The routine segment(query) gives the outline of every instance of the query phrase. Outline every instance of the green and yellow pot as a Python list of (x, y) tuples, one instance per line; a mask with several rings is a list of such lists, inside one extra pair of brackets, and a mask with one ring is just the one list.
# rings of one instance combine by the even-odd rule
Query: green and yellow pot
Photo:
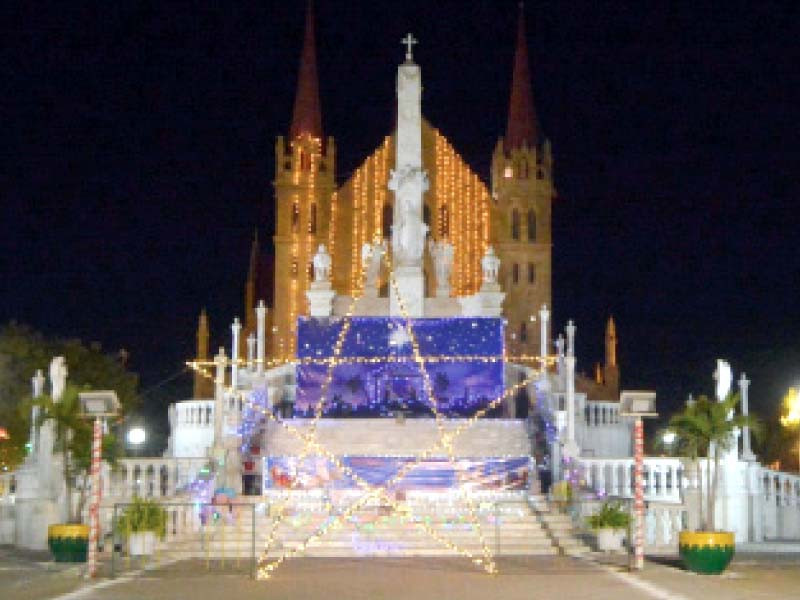
[(48, 527), (48, 546), (54, 557), (56, 562), (85, 562), (87, 558), (87, 554), (89, 534), (89, 526), (80, 524), (57, 524)]
[(701, 574), (719, 574), (725, 570), (734, 556), (735, 546), (734, 534), (730, 532), (698, 532), (682, 531), (679, 535), (679, 552), (685, 566), (690, 571)]

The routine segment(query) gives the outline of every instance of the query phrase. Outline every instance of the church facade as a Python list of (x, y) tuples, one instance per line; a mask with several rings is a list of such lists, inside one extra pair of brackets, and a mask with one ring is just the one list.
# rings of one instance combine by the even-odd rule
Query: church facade
[[(475, 294), (482, 284), (481, 260), (490, 245), (500, 260), (498, 282), (505, 296), (502, 305), (507, 353), (511, 356), (534, 356), (539, 354), (541, 329), (535, 319), (540, 306), (552, 306), (552, 248), (551, 225), (552, 204), (556, 196), (551, 147), (540, 128), (533, 99), (523, 11), (519, 15), (506, 128), (492, 152), (490, 182), (486, 184), (436, 127), (422, 117), (421, 127), (422, 165), (430, 184), (424, 195), (423, 214), (430, 242), (447, 242), (453, 247), (449, 294), (459, 299)], [(261, 297), (267, 300), (267, 355), (279, 362), (297, 357), (297, 318), (310, 315), (307, 293), (313, 281), (313, 256), (322, 243), (332, 258), (331, 284), (336, 295), (350, 298), (362, 292), (362, 246), (392, 237), (394, 193), (389, 190), (390, 175), (395, 166), (397, 131), (389, 132), (372, 154), (366, 157), (343, 184), (336, 185), (336, 139), (324, 135), (316, 56), (314, 14), (307, 11), (294, 105), (287, 137), (279, 136), (275, 144), (274, 215), (273, 255), (262, 252), (257, 235), (252, 247), (244, 297), (244, 318), (239, 356), (244, 356), (246, 339), (256, 331), (256, 304)], [(606, 337), (606, 364), (577, 384), (594, 399), (616, 398), (619, 382), (616, 360), (616, 332), (608, 330)], [(208, 360), (208, 318), (203, 312), (198, 325), (196, 359)], [(434, 295), (435, 269), (429, 252), (425, 252), (423, 272), (426, 297)], [(207, 380), (196, 378), (194, 398), (210, 397)], [(387, 269), (382, 269), (377, 285), (380, 297), (389, 296)]]

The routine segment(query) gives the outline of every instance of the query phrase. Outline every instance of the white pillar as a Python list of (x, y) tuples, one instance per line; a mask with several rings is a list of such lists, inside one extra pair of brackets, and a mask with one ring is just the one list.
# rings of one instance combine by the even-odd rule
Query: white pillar
[[(738, 382), (741, 395), (741, 404), (742, 416), (749, 416), (749, 400), (748, 393), (750, 382), (743, 371)], [(743, 442), (741, 459), (748, 462), (754, 462), (756, 458), (752, 451), (751, 447), (750, 428), (747, 426), (743, 426), (742, 437)]]
[(567, 356), (565, 357), (566, 375), (566, 405), (567, 419), (566, 436), (564, 452), (565, 456), (574, 458), (578, 456), (578, 449), (575, 438), (575, 369), (576, 359), (574, 355), (574, 339), (576, 327), (571, 319), (566, 327), (567, 335)]
[[(38, 447), (38, 434), (37, 436), (38, 427), (39, 407), (34, 405), (31, 409), (31, 420), (30, 437), (29, 441), (31, 445), (29, 454), (34, 455)], [(31, 379), (32, 385), (32, 398), (36, 399), (42, 396), (44, 390), (45, 378), (42, 369), (37, 369), (35, 376)]]
[(257, 374), (263, 374), (265, 367), (265, 360), (266, 312), (266, 308), (263, 300), (260, 300), (256, 309), (257, 323)]
[(255, 349), (256, 339), (254, 334), (252, 332), (248, 335), (247, 342), (247, 363), (248, 371), (254, 371)]
[(221, 446), (223, 441), (223, 419), (224, 405), (225, 367), (227, 359), (224, 348), (220, 346), (218, 354), (214, 357), (216, 370), (215, 383), (214, 425), (214, 446)]
[(540, 349), (541, 371), (543, 375), (543, 380), (547, 370), (548, 340), (548, 324), (550, 313), (546, 304), (543, 304), (539, 311), (540, 333)]
[(231, 360), (232, 364), (231, 375), (231, 386), (233, 390), (236, 390), (238, 386), (238, 369), (239, 347), (241, 324), (237, 316), (231, 326), (232, 336), (232, 347)]
[(547, 322), (550, 318), (550, 312), (547, 308), (547, 304), (542, 304), (542, 308), (539, 309), (539, 360), (541, 360), (542, 385), (545, 390), (548, 389), (547, 370), (547, 355), (548, 349), (547, 326)]
[[(389, 187), (395, 194), (393, 226), (392, 231), (392, 258), (396, 290), (390, 293), (390, 315), (401, 315), (400, 303), (409, 317), (422, 317), (424, 312), (424, 278), (422, 268), (422, 258), (428, 226), (423, 222), (423, 194), (428, 188), (428, 179), (422, 163), (421, 117), (421, 71), (409, 52), (406, 56), (406, 61), (398, 69), (396, 89), (397, 93), (397, 125), (395, 170), (390, 174)], [(409, 44), (413, 38), (409, 35)]]

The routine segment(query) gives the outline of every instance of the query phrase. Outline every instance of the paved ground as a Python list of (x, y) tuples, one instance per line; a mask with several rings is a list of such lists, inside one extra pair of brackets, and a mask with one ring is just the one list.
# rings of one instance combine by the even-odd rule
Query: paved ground
[(35, 600), (54, 597), (81, 587), (83, 583), (79, 576), (81, 571), (81, 566), (53, 562), (49, 551), (37, 552), (25, 551), (7, 546), (0, 546), (0, 598), (18, 600)]
[(575, 559), (563, 557), (501, 559), (498, 563), (501, 572), (495, 576), (485, 575), (463, 560), (449, 559), (296, 559), (286, 562), (267, 583), (250, 580), (246, 566), (211, 564), (208, 570), (205, 561), (186, 561), (85, 584), (78, 577), (78, 569), (43, 562), (39, 556), (12, 554), (9, 549), (0, 548), (0, 597), (17, 599), (104, 600), (222, 600), (276, 599), (289, 598), (301, 600), (412, 598), (416, 600), (539, 599), (569, 599), (630, 600), (655, 598), (661, 600), (725, 600), (800, 597), (800, 555), (739, 555), (723, 576), (697, 576), (679, 569), (673, 559), (649, 560), (643, 573), (630, 574), (623, 568), (624, 558)]

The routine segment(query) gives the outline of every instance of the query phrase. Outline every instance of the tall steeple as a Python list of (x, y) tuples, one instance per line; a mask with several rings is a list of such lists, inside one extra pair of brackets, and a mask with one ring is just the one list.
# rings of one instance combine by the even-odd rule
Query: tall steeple
[(245, 334), (243, 338), (250, 332), (255, 331), (256, 323), (256, 315), (255, 311), (256, 305), (256, 300), (255, 296), (256, 290), (256, 280), (258, 276), (258, 263), (260, 251), (259, 245), (258, 232), (256, 228), (251, 247), (247, 280), (245, 286), (244, 312), (245, 316)]
[(518, 149), (525, 145), (530, 148), (534, 147), (539, 141), (539, 129), (532, 96), (532, 91), (525, 30), (524, 5), (521, 1), (518, 22), (518, 29), (508, 118), (504, 147), (506, 153), (513, 149)]
[(312, 0), (308, 0), (306, 14), (304, 39), (299, 68), (296, 93), (289, 139), (293, 140), (305, 134), (321, 140), (323, 135), (316, 58), (314, 17)]
[(605, 364), (603, 369), (604, 381), (607, 387), (609, 387), (614, 396), (618, 395), (620, 382), (620, 372), (617, 360), (617, 337), (616, 326), (613, 317), (609, 317), (606, 328), (605, 337)]
[[(209, 323), (206, 311), (203, 308), (199, 316), (196, 338), (196, 360), (201, 361), (206, 361), (209, 357)], [(194, 374), (193, 393), (193, 398), (209, 398), (213, 396), (212, 382), (197, 369)]]

